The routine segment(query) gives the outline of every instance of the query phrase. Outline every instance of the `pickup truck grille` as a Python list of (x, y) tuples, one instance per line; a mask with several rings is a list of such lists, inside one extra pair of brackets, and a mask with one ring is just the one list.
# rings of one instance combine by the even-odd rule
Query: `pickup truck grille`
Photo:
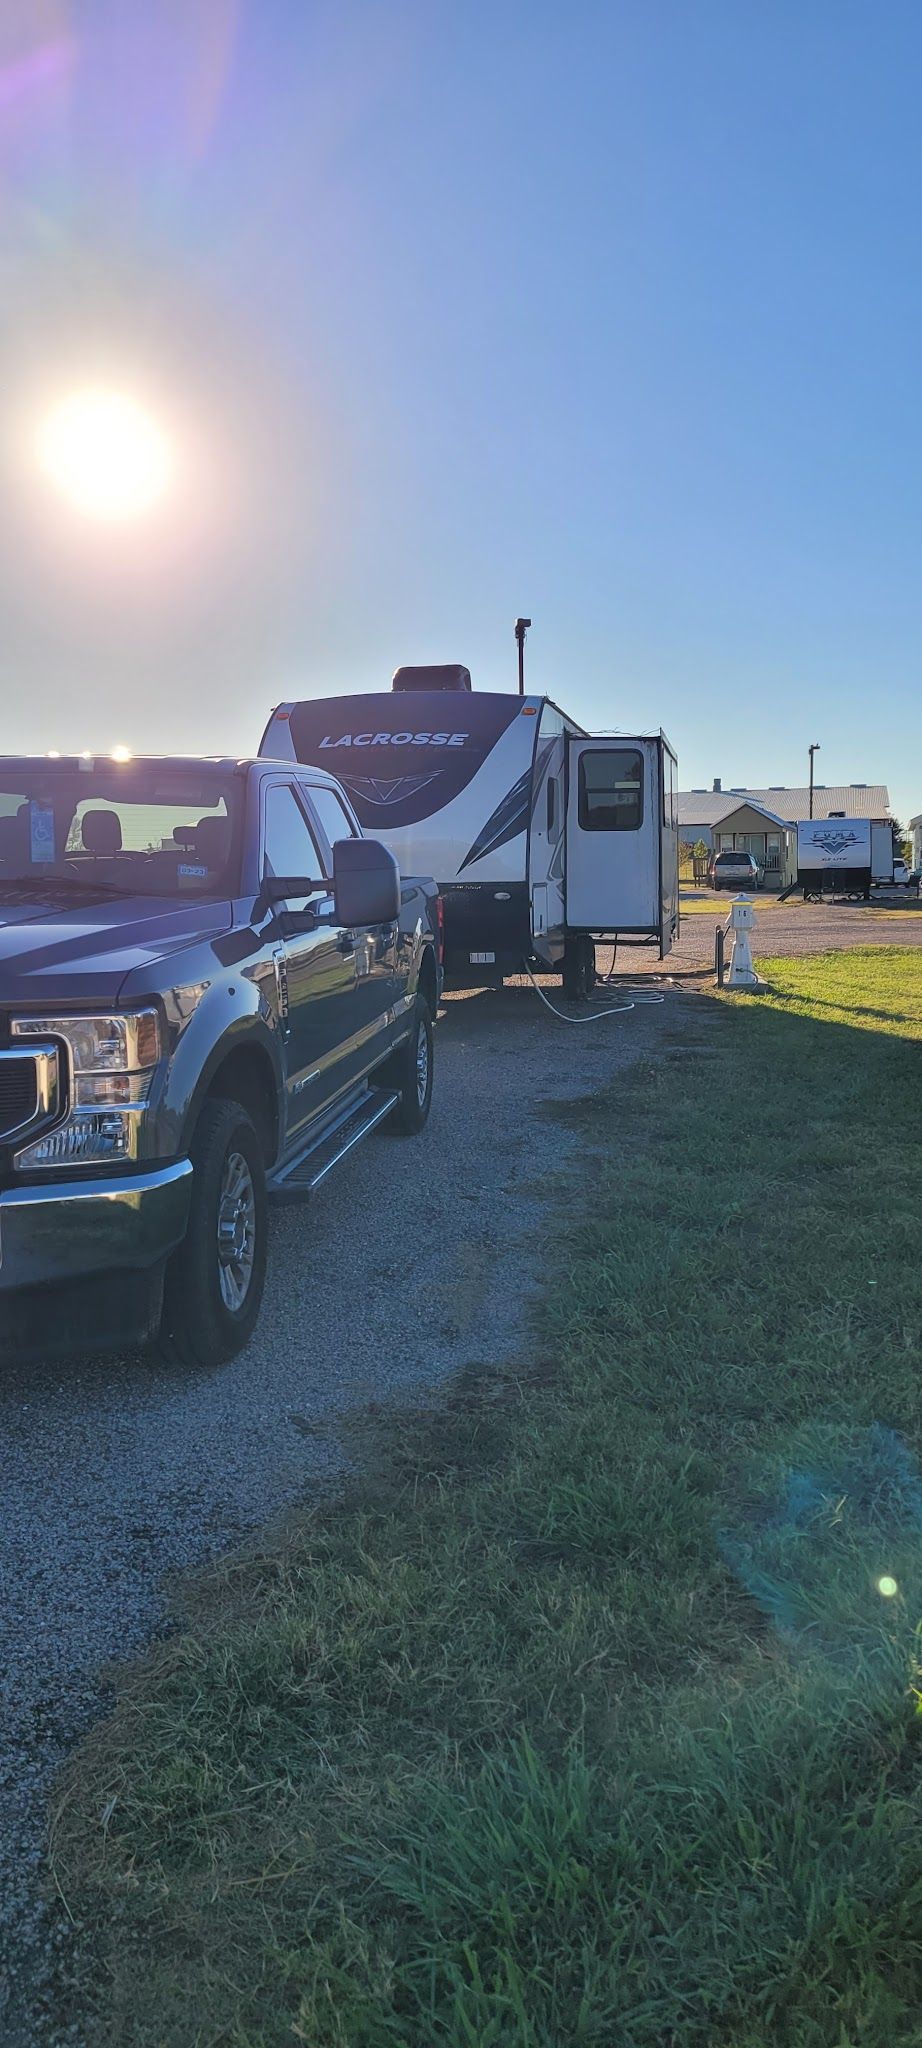
[(39, 1105), (38, 1072), (35, 1058), (31, 1054), (2, 1052), (0, 1056), (0, 1138), (19, 1131), (37, 1116)]

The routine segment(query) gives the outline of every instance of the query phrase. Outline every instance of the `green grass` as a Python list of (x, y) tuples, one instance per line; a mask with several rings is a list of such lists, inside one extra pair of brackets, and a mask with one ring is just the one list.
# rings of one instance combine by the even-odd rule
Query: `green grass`
[(769, 965), (771, 996), (716, 999), (604, 1096), (568, 1111), (585, 1147), (580, 1194), (561, 1211), (555, 1273), (519, 1371), (471, 1373), (440, 1411), (379, 1424), (351, 1499), (292, 1519), (282, 1535), (199, 1584), (187, 1627), (127, 1679), (116, 1712), (81, 1751), (66, 1783), (53, 1841), (56, 1878), (82, 1929), (97, 2001), (89, 2039), (133, 2048), (757, 2048), (906, 2048), (922, 2039), (922, 1827), (917, 1660), (922, 1597), (918, 1160), (922, 953), (880, 949)]

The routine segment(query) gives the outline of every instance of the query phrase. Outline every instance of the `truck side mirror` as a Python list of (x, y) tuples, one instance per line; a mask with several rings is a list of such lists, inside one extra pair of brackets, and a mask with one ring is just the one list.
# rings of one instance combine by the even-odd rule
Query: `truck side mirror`
[(333, 847), (335, 916), (338, 924), (349, 927), (395, 923), (399, 915), (401, 898), (399, 869), (396, 859), (383, 844), (374, 840), (351, 838), (336, 842)]

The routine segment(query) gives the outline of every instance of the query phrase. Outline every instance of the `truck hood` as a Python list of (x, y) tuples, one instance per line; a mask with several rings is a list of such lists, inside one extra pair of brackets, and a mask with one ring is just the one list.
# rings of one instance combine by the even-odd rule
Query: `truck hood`
[(158, 993), (163, 979), (156, 969), (165, 957), (228, 929), (231, 922), (230, 902), (178, 903), (173, 899), (137, 897), (107, 899), (100, 903), (48, 907), (33, 902), (5, 904), (0, 900), (0, 1004), (41, 1003), (51, 1009), (62, 1009), (69, 1001), (115, 1003), (128, 976), (150, 968), (149, 992)]

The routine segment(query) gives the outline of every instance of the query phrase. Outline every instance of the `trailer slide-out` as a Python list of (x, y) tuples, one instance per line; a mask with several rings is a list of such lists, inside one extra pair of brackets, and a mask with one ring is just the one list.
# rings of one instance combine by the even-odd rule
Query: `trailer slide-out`
[(544, 969), (562, 968), (588, 940), (608, 936), (656, 945), (664, 958), (678, 931), (677, 759), (663, 733), (590, 735), (547, 697), (473, 692), (466, 668), (397, 670), (391, 692), (284, 703), (272, 711), (260, 753), (323, 768), (343, 784), (363, 829), (393, 850), (402, 871), (434, 874), (444, 901), (446, 979), (453, 985), (482, 985), (520, 971), (523, 960)]

